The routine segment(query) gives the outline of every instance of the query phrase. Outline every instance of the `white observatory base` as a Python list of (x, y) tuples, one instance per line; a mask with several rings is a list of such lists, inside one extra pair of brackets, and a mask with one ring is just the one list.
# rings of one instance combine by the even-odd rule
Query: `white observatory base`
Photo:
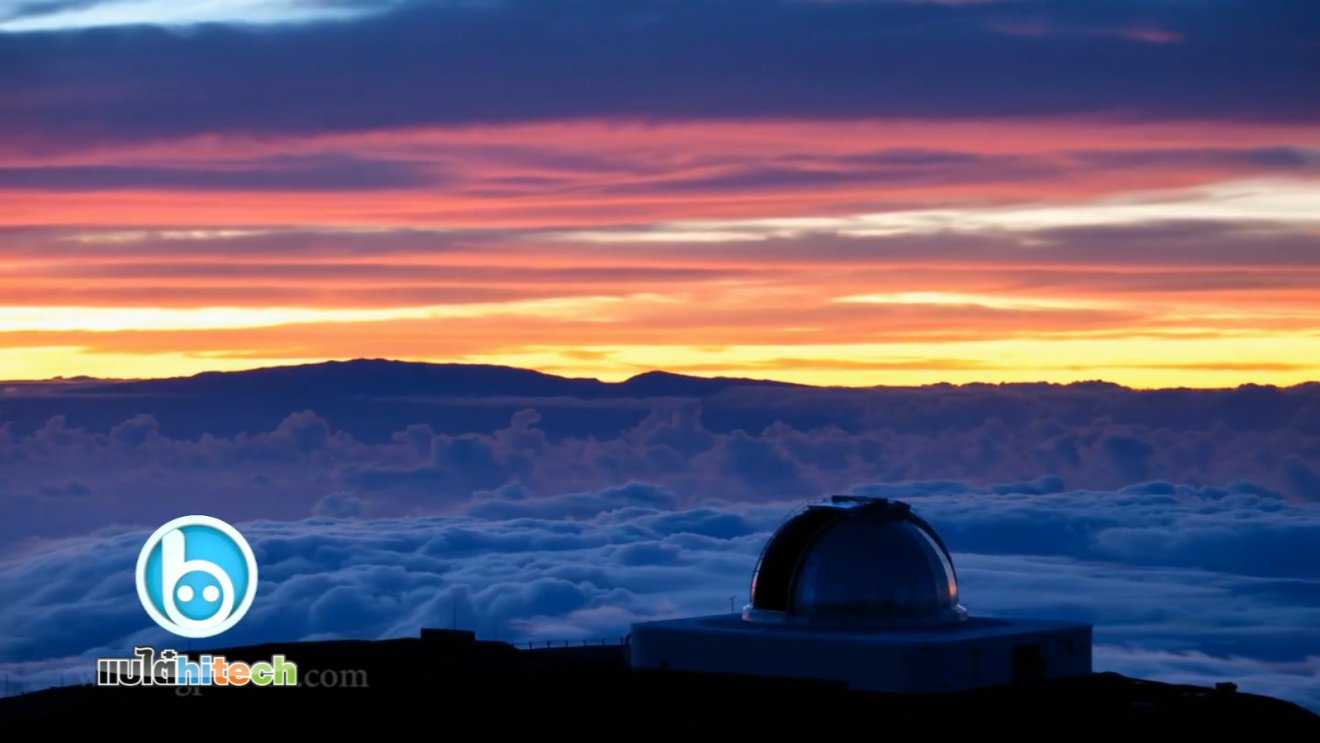
[(851, 689), (899, 693), (936, 693), (1088, 674), (1092, 673), (1091, 625), (1058, 621), (974, 618), (954, 627), (884, 631), (853, 631), (752, 623), (734, 614), (634, 624), (631, 634), (631, 665), (640, 668), (821, 679), (847, 682)]

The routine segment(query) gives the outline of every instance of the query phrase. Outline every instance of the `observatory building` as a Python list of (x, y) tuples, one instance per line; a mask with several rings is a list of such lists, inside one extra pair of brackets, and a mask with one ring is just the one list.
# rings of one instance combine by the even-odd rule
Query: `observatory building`
[(633, 667), (835, 680), (846, 682), (852, 689), (902, 693), (937, 693), (1092, 673), (1091, 625), (1060, 621), (971, 617), (959, 602), (958, 582), (949, 552), (936, 532), (905, 503), (876, 498), (835, 496), (791, 515), (765, 546), (753, 577), (750, 603), (741, 613), (634, 624), (631, 653)]

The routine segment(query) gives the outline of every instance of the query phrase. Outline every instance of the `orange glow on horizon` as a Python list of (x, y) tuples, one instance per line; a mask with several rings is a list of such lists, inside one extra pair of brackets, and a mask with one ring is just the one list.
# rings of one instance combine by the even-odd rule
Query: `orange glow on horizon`
[[(585, 123), (382, 132), (300, 138), (200, 138), (121, 147), (91, 146), (48, 152), (0, 143), (0, 168), (40, 168), (45, 186), (0, 190), (0, 379), (160, 377), (354, 358), (500, 364), (617, 381), (648, 370), (850, 386), (1103, 379), (1136, 387), (1230, 387), (1245, 383), (1295, 384), (1320, 378), (1320, 184), (1311, 170), (1278, 172), (1248, 157), (1250, 149), (1316, 148), (1316, 128), (1055, 119), (1050, 121), (681, 124)], [(270, 186), (281, 161), (347, 155), (366, 163), (408, 167), (419, 184), (352, 186), (349, 168), (346, 184)], [(102, 165), (195, 174), (196, 186), (81, 187), (77, 174)], [(223, 170), (230, 185), (207, 191), (206, 179)], [(78, 167), (65, 185), (51, 168)], [(252, 173), (252, 186), (233, 186), (232, 176)]]

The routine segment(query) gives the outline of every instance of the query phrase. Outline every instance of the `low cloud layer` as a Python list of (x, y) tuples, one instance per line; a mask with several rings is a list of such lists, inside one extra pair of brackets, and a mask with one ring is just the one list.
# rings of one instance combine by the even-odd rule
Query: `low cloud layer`
[[(1320, 552), (1320, 387), (1138, 392), (1104, 384), (859, 390), (731, 387), (683, 382), (699, 399), (637, 398), (609, 385), (559, 397), (551, 377), (539, 380), (546, 398), (370, 399), (327, 377), (312, 385), (279, 387), (279, 401), (252, 396), (240, 378), (211, 378), (207, 395), (63, 397), (40, 385), (6, 396), (14, 421), (0, 428), (0, 667), (22, 689), (60, 682), (91, 670), (93, 658), (144, 643), (174, 642), (150, 622), (137, 601), (132, 572), (143, 538), (168, 519), (197, 512), (238, 524), (258, 553), (262, 578), (256, 605), (221, 645), (325, 638), (402, 636), (457, 620), (485, 637), (514, 641), (618, 639), (635, 620), (726, 611), (745, 602), (751, 571), (764, 541), (793, 507), (825, 493), (852, 492), (908, 500), (937, 527), (955, 553), (966, 604), (973, 613), (1074, 618), (1097, 624), (1096, 667), (1148, 678), (1205, 684), (1223, 681), (1320, 708)], [(402, 378), (388, 385), (373, 377), (375, 388), (413, 394)], [(358, 368), (330, 367), (316, 373), (358, 375)], [(673, 380), (650, 378), (637, 383), (662, 389)], [(126, 404), (149, 412), (123, 417)]]
[[(414, 635), (421, 627), (448, 626), (456, 612), (459, 625), (506, 641), (618, 639), (634, 620), (728, 611), (730, 599), (742, 606), (758, 550), (797, 501), (757, 504), (708, 501), (682, 506), (678, 495), (654, 484), (632, 483), (622, 487), (535, 498), (518, 485), (475, 493), (452, 515), (363, 520), (346, 494), (329, 495), (320, 505), (328, 515), (294, 522), (257, 521), (240, 525), (257, 552), (262, 577), (257, 600), (247, 618), (214, 646), (342, 637), (371, 638)], [(1320, 643), (1312, 629), (1320, 623), (1320, 560), (1304, 547), (1320, 537), (1320, 507), (1295, 504), (1250, 483), (1219, 489), (1151, 483), (1114, 492), (1062, 491), (1057, 481), (1048, 479), (977, 490), (955, 482), (878, 484), (856, 491), (907, 499), (947, 538), (959, 568), (964, 604), (977, 615), (1070, 617), (1096, 623), (1096, 667), (1142, 677), (1202, 684), (1233, 680), (1247, 691), (1276, 695), (1320, 710)], [(134, 643), (175, 644), (146, 617), (135, 597), (132, 568), (148, 529), (113, 530), (45, 545), (41, 552), (0, 562), (0, 670), (27, 689), (88, 673), (94, 657), (126, 652)]]
[[(297, 520), (313, 515), (382, 518), (453, 513), (475, 492), (518, 484), (533, 498), (596, 491), (640, 480), (667, 488), (684, 508), (708, 498), (755, 503), (804, 498), (870, 483), (955, 479), (975, 488), (1039, 480), (1051, 493), (1083, 489), (1114, 490), (1154, 480), (1225, 489), (1242, 480), (1296, 502), (1320, 502), (1320, 386), (1136, 393), (1113, 385), (1024, 386), (857, 390), (731, 388), (703, 400), (574, 399), (360, 400), (345, 390), (319, 398), (330, 412), (277, 413), (289, 400), (236, 398), (12, 398), (10, 411), (71, 409), (40, 424), (0, 426), (0, 551), (25, 539), (61, 539), (104, 527), (158, 524), (193, 510), (235, 522), (259, 519)], [(154, 411), (85, 430), (68, 422), (69, 417), (91, 422), (132, 404)], [(264, 433), (212, 434), (197, 428), (243, 428), (285, 418)]]

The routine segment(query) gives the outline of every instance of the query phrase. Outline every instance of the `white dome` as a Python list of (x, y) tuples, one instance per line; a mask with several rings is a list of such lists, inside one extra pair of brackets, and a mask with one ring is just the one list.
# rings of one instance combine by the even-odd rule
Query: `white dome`
[(833, 496), (829, 500), (809, 506), (791, 517), (767, 543), (757, 567), (751, 590), (752, 600), (742, 615), (748, 621), (844, 628), (886, 628), (925, 627), (960, 623), (968, 614), (959, 603), (957, 578), (949, 553), (932, 527), (913, 513), (907, 503), (855, 496)]

